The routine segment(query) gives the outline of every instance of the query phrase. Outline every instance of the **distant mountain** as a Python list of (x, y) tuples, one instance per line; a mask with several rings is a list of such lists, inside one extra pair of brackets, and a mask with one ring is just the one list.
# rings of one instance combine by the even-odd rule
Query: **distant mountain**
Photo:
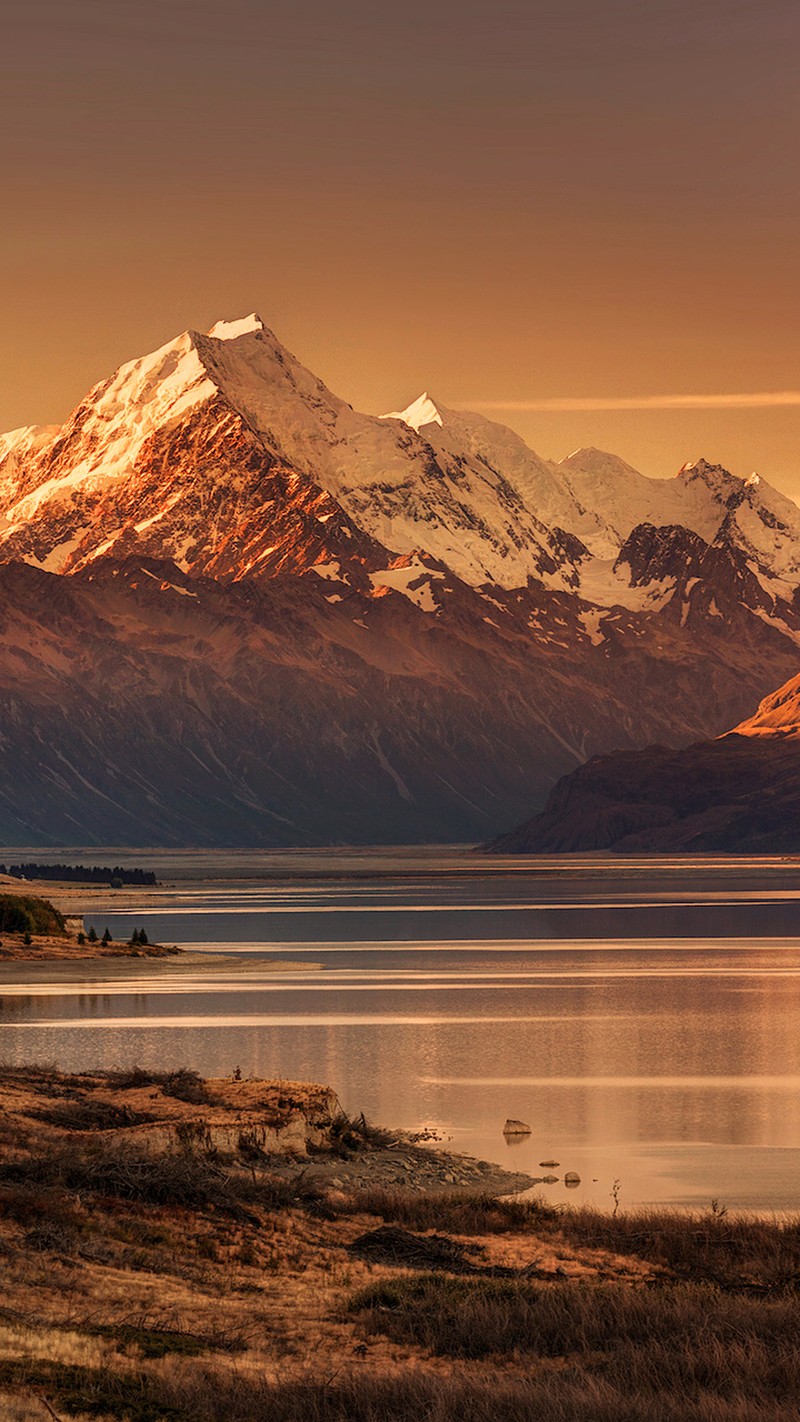
[(800, 675), (763, 701), (755, 715), (724, 736), (675, 751), (653, 745), (642, 750), (595, 757), (557, 783), (541, 813), (487, 846), (500, 853), (531, 853), (612, 850), (619, 853), (726, 852), (771, 853), (800, 853)]
[(273, 843), (484, 838), (542, 802), (558, 777), (598, 751), (717, 735), (796, 668), (800, 633), (800, 508), (756, 476), (742, 480), (704, 461), (686, 465), (673, 480), (650, 480), (613, 455), (587, 448), (556, 464), (540, 458), (511, 430), (478, 415), (449, 409), (426, 393), (404, 410), (380, 418), (357, 413), (296, 360), (256, 315), (183, 335), (97, 384), (61, 428), (25, 428), (0, 439), (0, 840), (18, 843)]

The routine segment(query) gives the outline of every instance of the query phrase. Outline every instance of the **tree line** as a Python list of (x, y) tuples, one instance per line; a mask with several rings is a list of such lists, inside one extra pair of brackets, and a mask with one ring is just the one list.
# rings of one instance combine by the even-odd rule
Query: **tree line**
[(125, 885), (143, 886), (157, 884), (155, 873), (138, 868), (91, 866), (77, 866), (58, 863), (52, 864), (24, 863), (7, 866), (0, 864), (0, 873), (28, 880), (36, 879), (90, 883), (110, 884), (115, 887)]

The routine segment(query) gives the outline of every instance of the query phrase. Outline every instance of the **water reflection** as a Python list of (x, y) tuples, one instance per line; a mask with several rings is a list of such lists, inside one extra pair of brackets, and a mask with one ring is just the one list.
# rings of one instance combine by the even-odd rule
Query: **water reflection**
[[(324, 1081), (334, 1086), (346, 1108), (394, 1125), (439, 1125), (461, 1148), (541, 1174), (539, 1161), (552, 1158), (581, 1173), (581, 1185), (568, 1195), (606, 1203), (615, 1178), (622, 1181), (623, 1201), (724, 1199), (730, 1205), (800, 1208), (800, 952), (796, 865), (727, 864), (708, 867), (572, 866), (569, 871), (446, 880), (432, 876), (375, 883), (187, 884), (161, 889), (115, 915), (102, 903), (94, 922), (122, 935), (144, 920), (152, 937), (235, 954), (230, 966), (210, 959), (203, 968), (96, 964), (72, 978), (40, 968), (34, 981), (12, 981), (7, 969), (0, 999), (0, 1055), (13, 1060), (52, 1060), (65, 1067), (188, 1064), (207, 1074), (247, 1073)], [(501, 1128), (508, 1115), (531, 1122), (533, 1133), (510, 1144)], [(551, 1198), (568, 1198), (561, 1184), (548, 1190)]]

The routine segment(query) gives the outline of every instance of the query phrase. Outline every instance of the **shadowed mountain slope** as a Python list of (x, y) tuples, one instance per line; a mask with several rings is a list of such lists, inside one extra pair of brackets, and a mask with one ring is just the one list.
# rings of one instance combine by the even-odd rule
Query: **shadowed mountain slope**
[(556, 784), (542, 813), (487, 846), (491, 851), (507, 853), (571, 852), (611, 849), (619, 853), (711, 851), (761, 853), (800, 853), (800, 677), (795, 677), (763, 702), (754, 716), (723, 737), (675, 750), (653, 745), (642, 750), (595, 757)]

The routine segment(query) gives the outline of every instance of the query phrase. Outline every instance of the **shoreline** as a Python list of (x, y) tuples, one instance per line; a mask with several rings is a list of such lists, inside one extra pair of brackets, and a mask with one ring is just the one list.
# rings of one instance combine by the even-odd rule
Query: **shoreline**
[(171, 974), (177, 978), (201, 970), (210, 972), (222, 970), (244, 976), (257, 973), (302, 972), (320, 970), (323, 965), (317, 962), (249, 958), (233, 953), (180, 950), (178, 954), (152, 957), (110, 954), (81, 957), (48, 957), (0, 959), (0, 993), (4, 987), (24, 987), (27, 983), (35, 990), (43, 985), (78, 982), (90, 976), (94, 979), (134, 978), (144, 972)]

